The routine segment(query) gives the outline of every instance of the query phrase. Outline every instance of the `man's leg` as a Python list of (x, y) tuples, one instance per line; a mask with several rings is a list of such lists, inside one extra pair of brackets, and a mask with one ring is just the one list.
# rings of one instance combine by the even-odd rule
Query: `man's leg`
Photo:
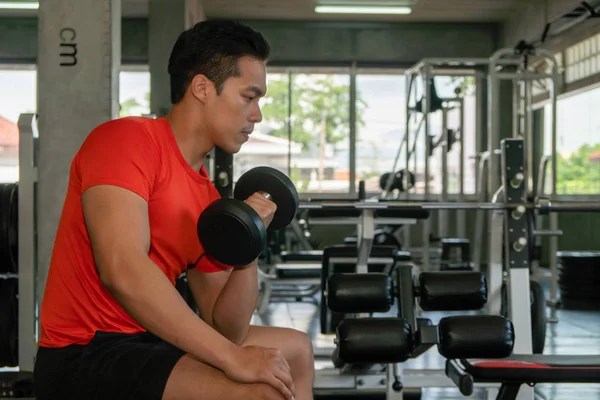
[(312, 341), (305, 333), (292, 329), (285, 328), (258, 326), (250, 326), (247, 338), (242, 345), (247, 346), (260, 346), (270, 348), (278, 348), (282, 353), (290, 366), (296, 391), (296, 400), (309, 400), (313, 398), (312, 392), (315, 372), (314, 371), (314, 358)]
[(175, 366), (168, 379), (162, 399), (167, 400), (221, 400), (225, 399), (238, 400), (264, 400), (280, 400), (284, 399), (282, 394), (267, 384), (242, 384), (232, 381), (225, 376), (223, 372), (208, 365), (200, 362), (188, 355), (184, 355)]

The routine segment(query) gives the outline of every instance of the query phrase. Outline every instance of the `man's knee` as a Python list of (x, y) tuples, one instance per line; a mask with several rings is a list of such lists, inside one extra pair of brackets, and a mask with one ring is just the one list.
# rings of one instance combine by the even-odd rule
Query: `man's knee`
[(292, 354), (294, 359), (287, 361), (300, 365), (303, 369), (307, 368), (314, 369), (314, 353), (312, 339), (305, 333), (294, 329), (290, 329), (286, 332), (289, 336), (287, 341), (286, 341), (291, 348), (290, 354)]

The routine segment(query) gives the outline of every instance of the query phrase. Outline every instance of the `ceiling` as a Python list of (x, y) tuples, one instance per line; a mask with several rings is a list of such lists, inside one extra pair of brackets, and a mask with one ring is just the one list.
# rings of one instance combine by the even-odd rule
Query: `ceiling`
[[(318, 14), (314, 12), (315, 0), (199, 0), (203, 2), (206, 16), (210, 18), (225, 18), (245, 20), (253, 19), (323, 21), (341, 20), (348, 21), (391, 21), (414, 22), (500, 22), (505, 21), (521, 5), (531, 0), (417, 0), (412, 9), (412, 13), (408, 15), (354, 15)], [(146, 17), (148, 10), (148, 0), (121, 0), (123, 16), (128, 17)], [(35, 15), (36, 11), (14, 11), (0, 10), (0, 16)], [(378, 2), (382, 1), (363, 0), (362, 3)]]

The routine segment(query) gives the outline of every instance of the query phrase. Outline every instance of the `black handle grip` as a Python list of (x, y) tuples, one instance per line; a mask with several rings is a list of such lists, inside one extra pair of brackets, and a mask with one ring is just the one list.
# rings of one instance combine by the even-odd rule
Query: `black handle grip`
[(366, 199), (366, 195), (365, 182), (366, 181), (363, 180), (359, 181), (359, 185), (358, 194), (359, 200), (364, 200)]

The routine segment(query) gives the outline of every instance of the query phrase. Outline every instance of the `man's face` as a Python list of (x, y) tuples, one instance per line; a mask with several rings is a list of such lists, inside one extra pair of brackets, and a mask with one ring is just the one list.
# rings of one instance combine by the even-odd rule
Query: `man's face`
[(220, 95), (216, 95), (216, 90), (211, 96), (206, 105), (206, 123), (214, 144), (230, 154), (240, 152), (241, 147), (248, 139), (254, 128), (255, 124), (261, 122), (262, 116), (259, 105), (259, 99), (266, 93), (266, 69), (265, 62), (249, 57), (239, 58), (238, 65), (240, 75), (227, 79)]

